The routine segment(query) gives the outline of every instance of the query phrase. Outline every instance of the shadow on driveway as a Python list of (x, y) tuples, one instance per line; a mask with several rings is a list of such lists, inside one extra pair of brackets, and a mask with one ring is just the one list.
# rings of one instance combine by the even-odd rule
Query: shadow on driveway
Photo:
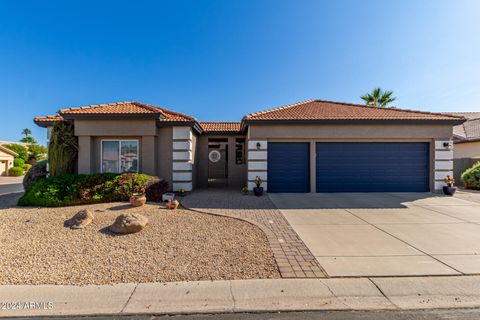
[(411, 202), (417, 200), (435, 197), (442, 197), (441, 195), (430, 193), (310, 193), (306, 194), (284, 193), (269, 193), (268, 195), (278, 209), (354, 209), (397, 208), (406, 208), (404, 202)]

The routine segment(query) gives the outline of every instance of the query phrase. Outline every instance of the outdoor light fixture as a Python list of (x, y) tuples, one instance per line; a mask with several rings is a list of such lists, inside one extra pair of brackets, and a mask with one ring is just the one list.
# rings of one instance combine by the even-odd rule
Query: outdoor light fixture
[(443, 147), (450, 149), (452, 148), (452, 143), (450, 142), (443, 142)]
[(260, 149), (261, 145), (260, 141), (259, 143), (258, 141), (256, 144), (257, 149)]

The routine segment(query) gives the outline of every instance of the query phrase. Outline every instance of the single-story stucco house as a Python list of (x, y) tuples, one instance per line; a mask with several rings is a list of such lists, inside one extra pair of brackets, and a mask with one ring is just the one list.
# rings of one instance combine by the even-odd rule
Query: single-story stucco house
[(480, 112), (455, 112), (450, 114), (452, 115), (465, 117), (467, 120), (463, 123), (454, 127), (453, 130), (454, 154), (454, 175), (456, 180), (460, 182), (460, 177), (463, 172), (477, 162), (480, 161)]
[(466, 120), (461, 116), (315, 100), (310, 100), (246, 115), (240, 122), (199, 122), (193, 117), (163, 108), (137, 102), (125, 102), (61, 109), (56, 116), (38, 117), (33, 121), (40, 126), (50, 128), (55, 121), (72, 121), (79, 144), (77, 173), (118, 172), (141, 172), (162, 177), (170, 181), (173, 191), (183, 188), (188, 191), (198, 187), (219, 186), (239, 188), (245, 184), (252, 190), (257, 175), (264, 180), (263, 187), (270, 192), (423, 192), (440, 190), (445, 176), (453, 172), (453, 126), (461, 124)]
[(8, 171), (14, 164), (14, 158), (18, 156), (18, 154), (11, 150), (7, 148), (0, 145), (0, 176), (6, 176), (8, 175)]

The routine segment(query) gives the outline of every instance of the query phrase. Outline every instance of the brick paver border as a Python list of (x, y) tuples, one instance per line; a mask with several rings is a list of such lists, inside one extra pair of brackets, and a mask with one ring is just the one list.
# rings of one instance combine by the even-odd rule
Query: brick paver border
[(201, 189), (193, 192), (180, 200), (181, 204), (187, 209), (198, 212), (234, 218), (248, 222), (260, 228), (265, 234), (267, 238), (282, 278), (323, 278), (328, 276), (313, 255), (279, 210), (274, 205), (267, 196), (257, 197), (250, 195), (242, 195), (239, 191), (233, 190)]

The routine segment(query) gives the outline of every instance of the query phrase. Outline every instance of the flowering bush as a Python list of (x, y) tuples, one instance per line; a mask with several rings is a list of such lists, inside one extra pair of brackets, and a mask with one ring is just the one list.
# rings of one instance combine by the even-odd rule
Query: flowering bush
[(31, 187), (19, 200), (18, 204), (24, 206), (43, 206), (50, 207), (97, 203), (119, 201), (125, 201), (129, 199), (136, 187), (145, 192), (145, 184), (151, 177), (144, 174), (120, 174), (104, 173), (102, 174), (80, 175), (69, 174), (61, 175), (40, 180)]

